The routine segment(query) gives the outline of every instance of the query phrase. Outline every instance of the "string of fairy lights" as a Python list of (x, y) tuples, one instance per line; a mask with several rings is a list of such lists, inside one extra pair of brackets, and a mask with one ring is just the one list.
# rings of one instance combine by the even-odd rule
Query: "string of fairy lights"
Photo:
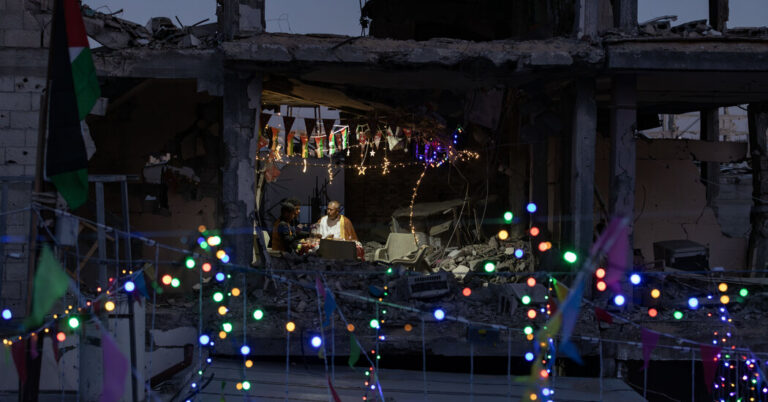
[[(646, 292), (651, 304), (644, 308), (651, 319), (683, 320), (689, 311), (707, 309), (707, 316), (713, 320), (712, 345), (718, 348), (715, 359), (718, 363), (713, 390), (714, 400), (768, 401), (768, 387), (762, 366), (767, 363), (745, 345), (738, 346), (736, 328), (728, 309), (729, 304), (746, 302), (750, 294), (750, 285), (732, 287), (739, 279), (722, 279), (712, 288), (713, 279), (702, 278), (708, 285), (703, 288), (694, 287), (686, 305), (662, 311), (663, 288), (654, 284), (653, 276), (674, 277), (681, 274), (665, 272), (628, 272), (624, 279), (628, 285)], [(363, 401), (382, 391), (378, 379), (378, 364), (381, 358), (379, 343), (387, 340), (383, 325), (386, 321), (387, 307), (406, 311), (422, 316), (428, 313), (437, 321), (450, 320), (469, 325), (480, 325), (519, 334), (531, 345), (523, 357), (530, 363), (537, 389), (528, 395), (529, 400), (554, 401), (555, 388), (550, 385), (554, 371), (554, 357), (558, 352), (557, 329), (550, 327), (556, 301), (563, 301), (557, 290), (566, 289), (555, 277), (557, 273), (535, 272), (526, 278), (527, 290), (519, 300), (530, 323), (520, 329), (501, 324), (475, 322), (465, 317), (451, 314), (442, 305), (429, 312), (419, 308), (387, 301), (388, 289), (385, 284), (378, 298), (361, 297), (347, 292), (337, 292), (337, 296), (356, 298), (375, 304), (376, 312), (367, 325), (375, 332), (373, 348), (367, 349), (358, 345), (369, 362), (365, 375)], [(236, 389), (247, 393), (252, 387), (245, 370), (253, 367), (252, 351), (247, 342), (247, 323), (242, 324), (242, 340), (239, 344), (232, 335), (236, 328), (230, 307), (243, 296), (243, 317), (260, 322), (268, 313), (258, 305), (247, 310), (245, 273), (267, 275), (284, 283), (303, 286), (300, 282), (275, 274), (233, 264), (219, 233), (200, 226), (197, 243), (199, 250), (194, 251), (162, 246), (186, 255), (183, 264), (189, 270), (200, 269), (201, 287), (209, 277), (210, 301), (200, 299), (201, 309), (211, 301), (219, 321), (200, 325), (198, 340), (201, 359), (196, 378), (189, 383), (190, 401), (199, 394), (202, 384), (207, 382), (205, 374), (211, 366), (216, 344), (228, 339), (236, 343), (243, 358), (242, 379), (235, 384)], [(16, 342), (56, 331), (55, 338), (60, 343), (79, 331), (84, 320), (97, 322), (102, 311), (112, 312), (123, 298), (131, 298), (139, 288), (138, 277), (147, 278), (153, 292), (160, 293), (163, 287), (179, 288), (182, 284), (180, 278), (170, 273), (156, 272), (158, 284), (151, 278), (155, 275), (145, 268), (127, 269), (119, 270), (120, 275), (109, 278), (107, 288), (97, 288), (95, 296), (87, 297), (73, 289), (78, 301), (55, 313), (40, 327), (3, 338), (3, 345), (9, 347)], [(597, 267), (594, 271), (594, 285), (599, 295), (608, 291), (605, 268)], [(628, 299), (624, 294), (614, 294), (613, 297), (583, 302), (593, 305), (605, 302), (620, 308), (626, 306)], [(325, 329), (323, 325), (310, 340), (310, 346), (320, 349), (325, 345)], [(496, 271), (498, 260), (481, 263), (482, 271), (490, 277), (505, 274)], [(664, 337), (693, 346), (701, 346), (700, 342), (671, 334), (654, 331)], [(532, 247), (542, 253), (551, 252), (551, 242), (533, 240)], [(569, 264), (576, 264), (580, 258), (574, 251), (564, 250), (561, 257)], [(287, 335), (296, 331), (298, 325), (289, 315), (284, 327)], [(639, 329), (646, 327), (616, 313), (608, 314)], [(515, 258), (525, 258), (533, 252), (519, 247), (511, 254)], [(9, 322), (13, 317), (9, 308), (0, 310), (0, 318)], [(538, 239), (541, 230), (532, 225), (527, 232), (532, 239)], [(514, 214), (509, 210), (503, 216), (504, 223), (513, 224)], [(546, 292), (542, 299), (537, 299), (535, 289), (545, 284)], [(232, 274), (240, 271), (244, 277), (241, 285), (235, 284)], [(349, 333), (354, 333), (356, 326), (344, 319), (345, 327)], [(462, 296), (471, 298), (472, 288), (464, 287), (461, 291)], [(509, 236), (505, 228), (496, 233), (501, 241)], [(525, 209), (532, 214), (536, 212), (536, 205), (530, 202)], [(322, 279), (326, 299), (333, 294)], [(121, 236), (137, 236), (108, 228)], [(604, 341), (637, 344), (629, 341), (600, 339)], [(404, 327), (407, 334), (414, 329), (408, 322)], [(68, 213), (43, 206), (33, 208)], [(378, 274), (393, 275), (392, 267)], [(152, 240), (140, 238), (150, 244), (159, 244)], [(541, 285), (538, 278), (545, 278)], [(583, 339), (591, 338), (575, 335)]]

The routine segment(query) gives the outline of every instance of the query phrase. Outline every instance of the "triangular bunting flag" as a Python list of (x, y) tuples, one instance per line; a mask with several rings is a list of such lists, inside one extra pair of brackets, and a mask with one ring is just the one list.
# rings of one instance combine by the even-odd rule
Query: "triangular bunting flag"
[(11, 352), (13, 359), (17, 372), (19, 379), (22, 385), (26, 383), (27, 377), (27, 364), (26, 366), (27, 345), (28, 339), (24, 339), (19, 341), (14, 342), (11, 348)]
[(125, 377), (129, 370), (129, 364), (126, 358), (121, 352), (111, 336), (106, 331), (102, 331), (101, 343), (103, 363), (103, 379), (102, 392), (100, 398), (100, 402), (116, 402), (120, 400), (124, 393)]
[(64, 271), (48, 246), (46, 244), (41, 251), (39, 259), (34, 281), (34, 290), (32, 310), (25, 322), (26, 328), (31, 329), (42, 324), (44, 317), (52, 309), (54, 305), (66, 292), (69, 285), (70, 278)]
[(600, 321), (608, 323), (613, 323), (613, 318), (607, 311), (603, 309), (598, 307), (594, 307), (594, 309), (595, 315), (598, 321)]
[(643, 357), (644, 361), (643, 370), (647, 370), (652, 352), (655, 348), (658, 342), (659, 338), (659, 333), (655, 332), (642, 328), (641, 333), (641, 337), (643, 349)]
[(335, 302), (334, 298), (332, 294), (328, 293), (325, 299), (325, 321), (324, 325), (329, 327), (330, 323), (330, 319), (333, 313), (337, 306)]
[(325, 292), (325, 288), (321, 279), (319, 275), (317, 275), (315, 284), (317, 293), (322, 297), (324, 298), (326, 294)]
[(314, 138), (316, 146), (316, 154), (318, 158), (322, 158), (324, 153), (324, 136), (320, 135), (315, 135)]
[(702, 364), (703, 368), (702, 372), (704, 377), (704, 381), (707, 391), (711, 393), (713, 380), (715, 376), (717, 364), (717, 356), (721, 349), (718, 347), (706, 345), (701, 345), (700, 347)]
[(296, 118), (292, 116), (283, 116), (283, 123), (284, 127), (283, 127), (285, 132), (288, 133), (291, 131), (293, 125)]
[(288, 156), (292, 156), (293, 154), (293, 142), (295, 135), (295, 131), (290, 131), (286, 136), (286, 155)]
[(334, 122), (335, 124), (336, 119), (322, 119), (322, 122), (323, 128), (326, 134), (327, 135), (333, 132)]
[(308, 158), (309, 153), (308, 146), (308, 137), (307, 133), (302, 132), (300, 135), (301, 145), (301, 157), (305, 159)]
[(145, 281), (144, 276), (145, 273), (140, 271), (135, 274), (133, 280), (137, 290), (144, 298), (149, 299), (149, 296)]
[(304, 118), (306, 133), (307, 131), (308, 135), (313, 135), (314, 133), (315, 127), (317, 122), (316, 119), (310, 118)]
[(334, 400), (334, 402), (341, 402), (341, 400), (338, 394), (332, 384), (330, 376), (328, 376), (327, 379), (330, 391)]
[(350, 333), (350, 355), (348, 361), (348, 365), (353, 368), (359, 359), (360, 358), (361, 350), (358, 344), (356, 337)]
[(616, 294), (621, 294), (620, 280), (625, 277), (625, 273), (628, 268), (629, 236), (629, 227), (623, 226), (617, 230), (614, 242), (607, 253), (607, 270), (605, 281), (608, 287)]

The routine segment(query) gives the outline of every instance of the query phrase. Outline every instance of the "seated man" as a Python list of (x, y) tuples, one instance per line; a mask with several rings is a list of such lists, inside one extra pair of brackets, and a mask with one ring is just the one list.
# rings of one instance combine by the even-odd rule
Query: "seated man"
[(344, 216), (340, 214), (340, 205), (338, 201), (329, 201), (327, 208), (327, 215), (322, 217), (317, 224), (317, 234), (323, 239), (350, 240), (358, 240), (356, 233), (350, 220)]
[(281, 205), (281, 214), (278, 220), (274, 223), (272, 233), (272, 249), (276, 251), (295, 251), (297, 246), (296, 242), (302, 238), (308, 235), (296, 233), (294, 228), (292, 227), (291, 222), (294, 218), (295, 212), (295, 206), (287, 202), (283, 202)]

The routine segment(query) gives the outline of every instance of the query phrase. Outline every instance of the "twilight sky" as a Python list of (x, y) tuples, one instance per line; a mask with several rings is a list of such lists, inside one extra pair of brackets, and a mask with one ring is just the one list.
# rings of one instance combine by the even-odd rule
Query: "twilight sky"
[[(267, 32), (319, 33), (330, 33), (355, 36), (360, 34), (359, 18), (360, 14), (360, 2), (366, 0), (266, 0)], [(143, 25), (153, 16), (165, 16), (171, 18), (176, 24), (175, 15), (187, 26), (206, 18), (215, 21), (215, 0), (83, 0), (86, 5), (104, 12), (116, 11), (122, 8), (124, 11), (120, 17)], [(679, 15), (675, 24), (708, 17), (707, 0), (639, 0), (639, 21), (642, 22), (654, 17), (664, 15)], [(731, 0), (728, 27), (745, 26), (768, 26), (768, 0)]]

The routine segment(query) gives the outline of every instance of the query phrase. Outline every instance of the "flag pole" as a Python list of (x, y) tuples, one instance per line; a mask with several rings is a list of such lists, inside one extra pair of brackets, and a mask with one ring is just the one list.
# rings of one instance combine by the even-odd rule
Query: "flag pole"
[[(33, 200), (35, 195), (41, 193), (43, 189), (43, 178), (45, 143), (48, 119), (48, 109), (53, 48), (51, 36), (49, 36), (49, 48), (46, 75), (46, 85), (40, 99), (40, 110), (38, 126), (37, 149), (34, 182), (31, 197)], [(42, 345), (42, 337), (39, 333), (37, 337), (30, 338), (26, 359), (29, 370), (27, 380), (22, 387), (20, 383), (19, 401), (38, 401), (42, 353), (36, 353), (36, 358), (32, 357), (31, 349)], [(37, 257), (38, 215), (36, 211), (30, 210), (30, 224), (28, 242), (28, 255), (27, 298), (25, 314), (28, 318), (31, 313)], [(52, 6), (51, 35), (53, 35), (56, 20), (55, 16), (59, 0), (54, 0)]]

